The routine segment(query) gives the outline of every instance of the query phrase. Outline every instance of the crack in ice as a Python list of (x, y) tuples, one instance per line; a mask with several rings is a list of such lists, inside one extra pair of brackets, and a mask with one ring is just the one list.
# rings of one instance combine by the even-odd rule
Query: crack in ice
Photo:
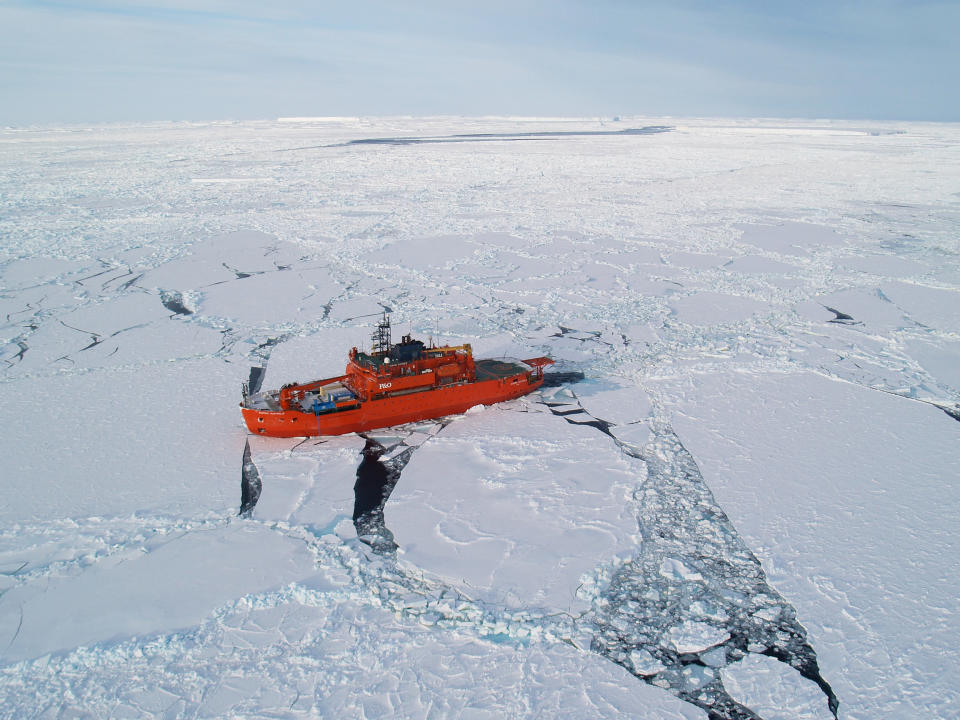
[(597, 418), (587, 422), (574, 420), (571, 415), (580, 413), (592, 417), (568, 388), (570, 403), (544, 402), (551, 413), (574, 425), (592, 425), (611, 437), (623, 452), (643, 462), (645, 473), (635, 494), (642, 543), (634, 557), (615, 569), (600, 568), (601, 580), (608, 584), (594, 596), (594, 610), (582, 621), (594, 629), (590, 647), (648, 683), (671, 691), (681, 698), (707, 711), (711, 720), (760, 720), (758, 715), (732, 698), (723, 685), (720, 670), (752, 653), (767, 655), (797, 670), (801, 676), (815, 683), (826, 697), (830, 712), (837, 718), (839, 700), (820, 672), (816, 655), (792, 605), (769, 586), (758, 558), (748, 549), (706, 485), (696, 463), (667, 422), (651, 420), (652, 440), (646, 447), (636, 447), (615, 437), (609, 430), (616, 425)]

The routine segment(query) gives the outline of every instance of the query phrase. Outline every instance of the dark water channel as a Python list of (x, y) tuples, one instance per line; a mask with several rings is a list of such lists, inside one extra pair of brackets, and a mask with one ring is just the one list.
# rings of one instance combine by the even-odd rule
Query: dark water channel
[(247, 440), (243, 451), (241, 481), (241, 505), (239, 515), (247, 517), (251, 514), (259, 499), (262, 489), (262, 483), (257, 466), (252, 459), (249, 440)]
[(415, 448), (409, 447), (384, 459), (388, 449), (374, 439), (365, 436), (366, 443), (361, 453), (362, 459), (357, 469), (354, 489), (355, 497), (353, 520), (358, 537), (378, 551), (393, 552), (397, 547), (392, 532), (386, 527), (384, 517), (384, 507), (412, 453)]
[(349, 141), (343, 145), (413, 145), (476, 142), (538, 140), (574, 137), (615, 136), (631, 136), (667, 133), (674, 129), (670, 126), (645, 126), (647, 127), (598, 130), (543, 131), (509, 133), (469, 133), (444, 136), (420, 137), (415, 136), (364, 138)]
[(182, 293), (179, 291), (172, 290), (168, 291), (161, 291), (161, 301), (165, 308), (177, 315), (192, 315), (194, 311), (187, 306)]

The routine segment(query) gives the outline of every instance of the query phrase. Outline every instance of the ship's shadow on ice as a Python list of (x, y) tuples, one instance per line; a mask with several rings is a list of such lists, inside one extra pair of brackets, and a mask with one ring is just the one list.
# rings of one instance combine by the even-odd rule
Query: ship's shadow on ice
[(760, 720), (754, 711), (733, 699), (724, 686), (721, 671), (752, 653), (766, 655), (788, 665), (820, 688), (831, 713), (837, 718), (839, 700), (821, 673), (814, 651), (792, 605), (768, 584), (760, 563), (741, 538), (707, 486), (694, 459), (667, 423), (651, 421), (651, 441), (641, 448), (615, 438), (613, 423), (589, 415), (569, 389), (567, 402), (544, 402), (552, 413), (573, 424), (594, 426), (612, 438), (624, 453), (645, 463), (646, 475), (635, 492), (642, 543), (634, 556), (613, 570), (592, 611), (583, 619), (591, 626), (591, 649), (620, 665), (645, 682), (670, 690), (682, 699), (705, 710), (711, 720)]

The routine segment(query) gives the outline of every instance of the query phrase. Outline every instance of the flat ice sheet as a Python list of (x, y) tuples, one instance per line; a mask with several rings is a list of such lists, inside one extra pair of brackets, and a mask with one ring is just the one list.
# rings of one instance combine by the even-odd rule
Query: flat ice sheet
[(471, 594), (514, 607), (534, 607), (576, 612), (587, 608), (576, 592), (583, 575), (594, 570), (596, 557), (613, 557), (635, 544), (637, 527), (630, 496), (642, 468), (618, 452), (612, 440), (597, 440), (594, 428), (573, 426), (547, 413), (519, 412), (503, 408), (488, 408), (459, 418), (414, 454), (386, 508), (386, 521), (400, 547), (402, 561), (443, 578)]
[[(141, 546), (118, 552), (108, 552), (87, 570), (82, 556), (71, 560), (61, 571), (62, 575), (12, 589), (0, 598), (0, 636), (12, 638), (4, 652), (5, 661), (24, 660), (75, 647), (134, 636), (192, 627), (202, 622), (212, 610), (241, 596), (268, 590), (314, 574), (314, 567), (306, 548), (265, 528), (237, 522), (224, 524), (213, 521), (183, 524), (175, 529), (165, 526), (171, 521), (165, 518), (152, 528), (146, 522), (134, 536)], [(88, 550), (92, 550), (96, 540), (87, 537)]]
[(5, 385), (11, 395), (0, 406), (0, 418), (5, 429), (4, 465), (8, 492), (0, 510), (0, 518), (9, 523), (45, 521), (55, 518), (123, 515), (137, 512), (192, 513), (195, 508), (224, 510), (235, 505), (243, 433), (234, 417), (222, 411), (215, 399), (236, 393), (238, 379), (229, 366), (211, 359), (186, 359), (176, 363), (166, 362), (101, 371), (16, 380)]

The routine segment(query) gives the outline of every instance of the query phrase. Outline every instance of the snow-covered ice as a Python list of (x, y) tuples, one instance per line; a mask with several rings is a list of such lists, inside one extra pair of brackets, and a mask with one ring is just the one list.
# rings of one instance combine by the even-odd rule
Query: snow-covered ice
[[(952, 717), (957, 695), (960, 408), (960, 126), (941, 124), (622, 119), (302, 118), (279, 121), (118, 125), (0, 130), (0, 490), (0, 717), (601, 717), (714, 719)], [(398, 330), (442, 342), (471, 342), (478, 356), (554, 357), (553, 378), (535, 395), (450, 418), (358, 436), (285, 440), (247, 436), (236, 403), (251, 366), (264, 367), (264, 387), (341, 374), (349, 347), (364, 345), (384, 308)]]
[(583, 457), (596, 456), (598, 441), (593, 435), (550, 414), (512, 411), (492, 408), (460, 418), (414, 454), (386, 508), (386, 523), (399, 543), (402, 562), (437, 575), (474, 596), (517, 608), (531, 608), (580, 613), (589, 607), (576, 593), (582, 576), (594, 569), (597, 557), (612, 558), (636, 544), (636, 520), (630, 504), (637, 473), (629, 458), (608, 450), (602, 465), (584, 466)]

